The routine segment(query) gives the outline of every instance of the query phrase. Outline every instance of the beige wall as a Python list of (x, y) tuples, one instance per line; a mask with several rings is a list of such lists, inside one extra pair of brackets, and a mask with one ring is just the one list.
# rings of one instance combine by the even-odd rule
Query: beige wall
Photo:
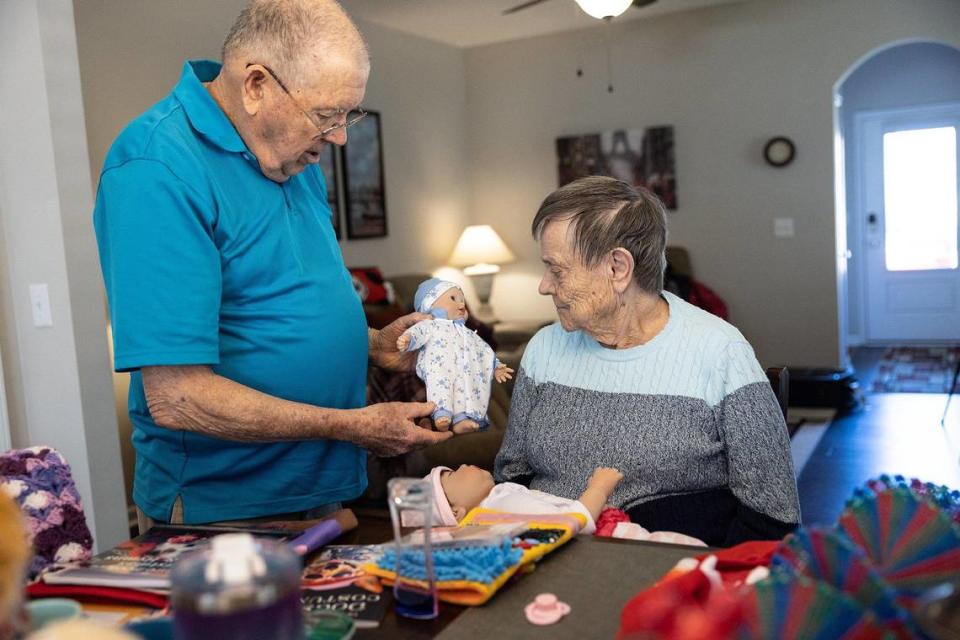
[[(921, 38), (960, 44), (960, 5), (954, 0), (806, 0), (750, 2), (613, 25), (614, 94), (607, 94), (602, 30), (557, 35), (474, 49), (467, 52), (468, 106), (472, 216), (493, 223), (522, 260), (502, 273), (492, 300), (501, 317), (550, 315), (550, 304), (534, 304), (539, 269), (537, 249), (529, 236), (529, 221), (542, 198), (556, 186), (555, 138), (560, 135), (664, 124), (675, 126), (679, 210), (670, 214), (670, 241), (690, 248), (696, 274), (728, 301), (733, 321), (754, 344), (761, 362), (816, 365), (839, 364), (834, 232), (832, 91), (843, 73), (871, 50), (896, 39)], [(773, 135), (789, 135), (797, 145), (796, 162), (781, 170), (766, 167), (760, 156), (765, 139)], [(797, 235), (791, 239), (773, 238), (773, 217), (794, 217)], [(574, 75), (580, 59), (584, 65), (584, 78)]]

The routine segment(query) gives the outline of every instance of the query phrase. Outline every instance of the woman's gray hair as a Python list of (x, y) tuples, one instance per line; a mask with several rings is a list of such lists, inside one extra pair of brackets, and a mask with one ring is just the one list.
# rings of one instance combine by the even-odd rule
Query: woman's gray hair
[(549, 194), (541, 205), (532, 223), (532, 234), (538, 242), (545, 227), (552, 221), (570, 219), (574, 237), (574, 245), (578, 257), (586, 267), (595, 267), (608, 252), (622, 247), (632, 255), (635, 263), (633, 277), (638, 286), (646, 292), (659, 294), (663, 288), (666, 261), (665, 252), (667, 234), (665, 208), (659, 199), (647, 190), (613, 178), (597, 176), (578, 179)]
[(356, 52), (367, 62), (369, 54), (365, 43), (358, 29), (340, 5), (334, 0), (252, 0), (238, 16), (224, 42), (222, 52), (224, 62), (236, 56), (262, 56), (266, 59), (242, 61), (275, 65), (276, 71), (292, 80), (301, 76), (303, 59), (318, 47), (330, 50)]

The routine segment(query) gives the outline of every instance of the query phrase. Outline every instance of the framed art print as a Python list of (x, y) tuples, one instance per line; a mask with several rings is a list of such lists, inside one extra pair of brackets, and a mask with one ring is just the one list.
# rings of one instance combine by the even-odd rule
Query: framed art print
[(387, 231), (381, 127), (379, 113), (371, 111), (364, 118), (349, 128), (347, 144), (343, 148), (343, 174), (346, 206), (347, 238), (354, 239), (385, 237)]
[(325, 181), (327, 192), (327, 202), (332, 214), (332, 222), (336, 236), (338, 240), (342, 237), (340, 225), (341, 216), (340, 191), (338, 180), (338, 157), (340, 149), (336, 145), (326, 144), (322, 152), (319, 163)]

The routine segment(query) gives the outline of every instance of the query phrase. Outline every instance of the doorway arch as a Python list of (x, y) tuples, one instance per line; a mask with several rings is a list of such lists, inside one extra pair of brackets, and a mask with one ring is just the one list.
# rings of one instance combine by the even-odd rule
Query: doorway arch
[(863, 134), (857, 123), (864, 114), (910, 110), (960, 104), (960, 49), (940, 42), (924, 40), (908, 40), (888, 43), (871, 51), (846, 70), (834, 85), (835, 196), (837, 253), (837, 285), (841, 353), (846, 357), (848, 347), (866, 343), (868, 339), (866, 307), (866, 255), (863, 241), (867, 225), (862, 190), (864, 165)]

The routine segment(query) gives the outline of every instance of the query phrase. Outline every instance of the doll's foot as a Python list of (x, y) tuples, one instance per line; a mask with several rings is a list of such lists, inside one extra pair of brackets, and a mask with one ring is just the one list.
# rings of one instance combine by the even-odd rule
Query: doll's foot
[(455, 434), (460, 434), (471, 433), (479, 430), (479, 425), (476, 421), (469, 419), (464, 419), (453, 425), (452, 429)]
[(451, 422), (451, 416), (439, 416), (434, 421), (434, 425), (438, 431), (446, 431), (450, 428)]

